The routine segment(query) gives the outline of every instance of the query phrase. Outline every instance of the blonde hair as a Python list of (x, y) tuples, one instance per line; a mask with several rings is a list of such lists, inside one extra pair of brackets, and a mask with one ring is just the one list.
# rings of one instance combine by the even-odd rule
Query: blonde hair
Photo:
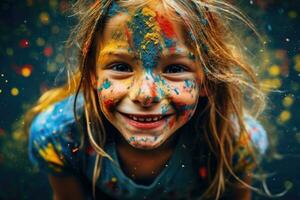
[[(208, 171), (209, 184), (202, 198), (219, 198), (225, 190), (226, 178), (230, 175), (248, 187), (253, 188), (242, 181), (233, 171), (232, 160), (236, 145), (233, 140), (236, 129), (231, 121), (233, 116), (238, 123), (240, 135), (247, 134), (243, 118), (246, 112), (256, 118), (265, 108), (265, 96), (259, 86), (255, 71), (251, 66), (246, 58), (244, 50), (238, 38), (234, 33), (230, 21), (236, 19), (243, 22), (255, 32), (254, 26), (239, 10), (224, 1), (214, 0), (119, 0), (118, 2), (121, 7), (131, 6), (140, 7), (152, 1), (159, 1), (166, 10), (170, 10), (178, 14), (191, 36), (191, 42), (205, 72), (205, 80), (202, 87), (207, 93), (206, 103), (201, 111), (195, 114), (195, 131), (200, 132), (206, 141), (212, 158), (207, 161), (210, 167), (214, 161), (216, 168)], [(102, 119), (103, 118), (97, 96), (97, 91), (93, 90), (91, 77), (95, 74), (95, 60), (97, 39), (96, 35), (100, 35), (104, 28), (105, 17), (110, 6), (114, 1), (110, 0), (96, 1), (92, 3), (83, 0), (79, 0), (73, 5), (73, 10), (79, 21), (77, 26), (72, 30), (67, 47), (70, 49), (75, 46), (79, 47), (77, 67), (69, 79), (66, 85), (49, 91), (42, 95), (37, 104), (27, 113), (26, 122), (28, 128), (34, 117), (50, 105), (72, 94), (82, 92), (86, 101), (84, 105), (88, 138), (97, 154), (93, 177), (93, 191), (95, 191), (96, 181), (100, 175), (102, 157), (112, 158), (103, 150), (106, 140), (106, 134)]]

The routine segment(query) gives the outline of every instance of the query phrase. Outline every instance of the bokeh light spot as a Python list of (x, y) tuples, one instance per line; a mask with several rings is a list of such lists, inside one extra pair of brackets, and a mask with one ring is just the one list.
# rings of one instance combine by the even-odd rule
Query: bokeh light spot
[(21, 70), (21, 72), (22, 76), (27, 77), (29, 77), (31, 75), (32, 71), (32, 66), (30, 65), (24, 65)]
[(55, 59), (56, 62), (59, 63), (63, 63), (64, 61), (64, 56), (62, 54), (58, 54)]
[(47, 46), (49, 47), (45, 47), (43, 52), (46, 57), (50, 57), (53, 53), (53, 50), (51, 46)]
[(291, 118), (291, 114), (290, 111), (286, 110), (285, 110), (281, 112), (278, 119), (280, 123), (283, 123), (287, 121)]
[(36, 41), (37, 46), (41, 46), (40, 47), (45, 45), (45, 40), (43, 38), (39, 37), (38, 37)]
[(19, 43), (19, 46), (22, 48), (28, 48), (30, 44), (29, 45), (29, 40), (27, 39), (21, 39)]
[(50, 20), (49, 14), (46, 12), (41, 12), (39, 18), (41, 23), (45, 25), (49, 24)]
[(293, 19), (297, 17), (298, 15), (298, 13), (296, 11), (292, 10), (293, 11), (289, 11), (288, 14), (289, 18), (292, 18)]
[(19, 91), (18, 88), (15, 87), (11, 89), (11, 94), (12, 96), (16, 96), (19, 95)]
[(60, 28), (58, 26), (54, 25), (55, 26), (52, 26), (51, 30), (53, 34), (56, 34), (60, 32)]
[(47, 71), (50, 72), (56, 72), (57, 70), (57, 65), (54, 63), (48, 63), (47, 66)]
[(277, 65), (273, 65), (268, 69), (270, 70), (268, 70), (270, 75), (273, 76), (278, 76), (280, 73), (280, 67)]
[(293, 104), (294, 100), (293, 96), (291, 95), (287, 95), (289, 96), (284, 97), (283, 101), (283, 105), (286, 107), (289, 107)]
[(7, 48), (6, 50), (6, 54), (9, 56), (13, 56), (14, 52), (12, 48)]

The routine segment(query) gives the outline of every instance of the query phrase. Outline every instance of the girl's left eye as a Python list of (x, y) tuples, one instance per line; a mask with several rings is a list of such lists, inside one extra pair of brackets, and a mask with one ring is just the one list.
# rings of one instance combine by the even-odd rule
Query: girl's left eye
[(164, 70), (163, 74), (164, 73), (180, 73), (185, 72), (187, 71), (185, 67), (181, 65), (168, 65)]
[(123, 63), (115, 63), (117, 64), (113, 64), (111, 67), (112, 70), (120, 72), (132, 72), (132, 68), (127, 64)]

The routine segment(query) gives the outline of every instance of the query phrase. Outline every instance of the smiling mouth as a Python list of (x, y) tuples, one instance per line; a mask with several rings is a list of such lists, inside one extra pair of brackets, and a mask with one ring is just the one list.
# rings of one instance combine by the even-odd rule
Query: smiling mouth
[(132, 114), (120, 113), (123, 115), (135, 121), (147, 123), (148, 122), (155, 122), (160, 120), (166, 118), (172, 114), (164, 115), (136, 115)]
[(167, 118), (174, 114), (160, 115), (139, 115), (122, 113), (120, 112), (121, 115), (125, 118), (128, 123), (129, 124), (137, 128), (146, 129), (151, 129), (159, 127), (167, 122)]

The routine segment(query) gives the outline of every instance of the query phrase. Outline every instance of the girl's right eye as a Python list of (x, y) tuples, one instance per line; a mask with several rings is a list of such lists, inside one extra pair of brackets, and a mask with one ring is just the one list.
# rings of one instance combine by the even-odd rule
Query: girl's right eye
[(111, 65), (110, 69), (115, 70), (113, 71), (124, 72), (132, 72), (132, 68), (127, 64), (123, 63), (118, 63)]

